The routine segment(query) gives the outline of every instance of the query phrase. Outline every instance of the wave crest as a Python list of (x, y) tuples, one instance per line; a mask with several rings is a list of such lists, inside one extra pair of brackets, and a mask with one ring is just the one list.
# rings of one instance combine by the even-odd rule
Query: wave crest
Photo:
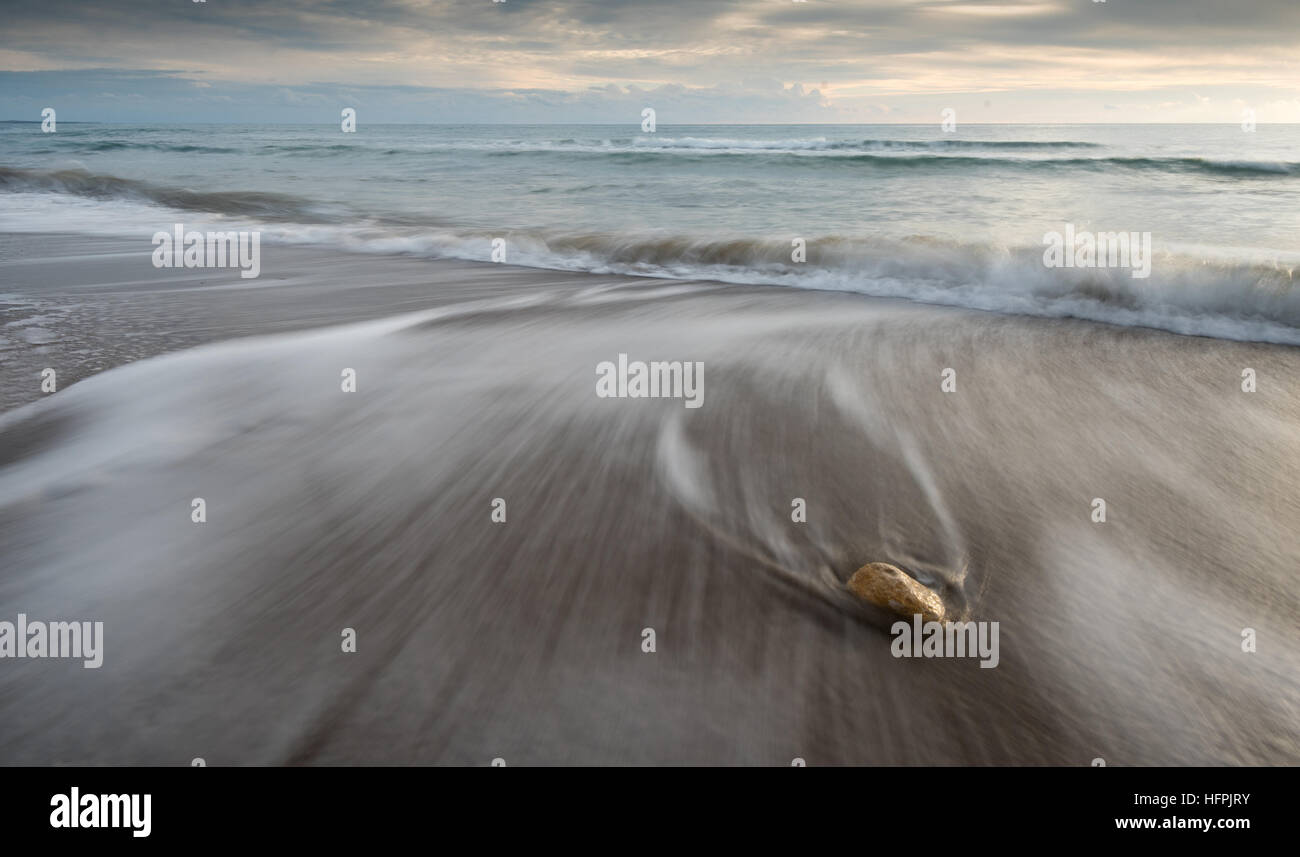
[(326, 222), (331, 219), (321, 207), (299, 197), (285, 194), (251, 191), (200, 191), (163, 185), (75, 168), (49, 171), (0, 167), (0, 190), (15, 192), (43, 192), (58, 193), (94, 199), (143, 201), (175, 209), (254, 218), (267, 221)]

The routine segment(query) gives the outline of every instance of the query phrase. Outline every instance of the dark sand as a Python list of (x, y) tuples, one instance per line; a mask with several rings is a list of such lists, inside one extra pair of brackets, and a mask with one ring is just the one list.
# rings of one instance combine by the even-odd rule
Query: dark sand
[[(884, 764), (1300, 764), (1300, 350), (1083, 323), (1009, 317), (837, 294), (653, 281), (264, 246), (262, 277), (153, 270), (145, 247), (66, 236), (8, 236), (0, 249), (0, 619), (103, 620), (106, 639), (102, 669), (62, 660), (0, 660), (0, 763), (221, 764), (345, 763), (554, 764)], [(1000, 623), (1000, 661), (893, 659), (888, 616), (845, 595), (842, 582), (869, 560), (894, 561), (932, 585), (964, 616)], [(636, 359), (704, 361), (704, 405), (595, 397), (596, 364), (623, 352)], [(60, 392), (40, 395), (40, 369), (58, 369)], [(357, 369), (359, 392), (340, 392), (341, 368)], [(191, 498), (207, 499), (208, 523), (190, 522)], [(807, 499), (808, 523), (790, 521), (791, 498)], [(342, 628), (357, 629), (359, 652), (340, 652)], [(1258, 371), (1258, 393), (1240, 391), (1242, 368)], [(1090, 521), (1092, 498), (1107, 499), (1108, 522)], [(957, 370), (957, 393), (940, 392), (943, 368)], [(494, 497), (507, 499), (507, 523), (490, 521)], [(1241, 651), (1241, 629), (1256, 629), (1258, 652)], [(657, 652), (640, 651), (645, 627), (656, 629)]]

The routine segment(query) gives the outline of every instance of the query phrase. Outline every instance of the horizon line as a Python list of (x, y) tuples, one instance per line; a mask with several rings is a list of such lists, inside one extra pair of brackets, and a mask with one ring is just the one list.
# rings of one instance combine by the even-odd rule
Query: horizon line
[[(863, 126), (930, 127), (943, 124), (939, 122), (683, 122), (667, 123), (659, 122), (656, 127), (799, 126), (821, 127), (846, 126)], [(616, 127), (620, 126), (639, 127), (639, 122), (580, 122), (367, 122), (367, 126), (455, 127), (462, 126), (538, 127), (567, 126)], [(187, 125), (247, 125), (328, 126), (338, 125), (338, 121), (304, 122), (257, 121), (183, 121), (146, 119), (138, 120), (81, 120), (60, 118), (60, 124), (132, 125), (145, 123)], [(1059, 126), (1063, 127), (1078, 126), (1237, 126), (1240, 120), (1211, 122), (961, 122), (957, 127), (972, 126)], [(43, 119), (0, 119), (0, 124), (43, 124)], [(1260, 122), (1255, 125), (1300, 126), (1300, 122)]]

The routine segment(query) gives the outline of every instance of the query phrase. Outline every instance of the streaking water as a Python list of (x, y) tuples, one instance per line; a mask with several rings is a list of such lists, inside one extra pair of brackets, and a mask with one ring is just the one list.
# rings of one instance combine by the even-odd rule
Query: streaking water
[[(0, 267), (35, 302), (57, 341), (0, 361), (0, 390), (26, 386), (34, 401), (0, 415), (0, 617), (90, 618), (105, 623), (102, 669), (43, 659), (7, 660), (0, 672), (0, 763), (15, 764), (263, 764), (665, 764), (938, 764), (1296, 764), (1300, 759), (1300, 599), (1294, 581), (1300, 550), (1299, 350), (1078, 323), (974, 313), (848, 295), (549, 273), (513, 267), (280, 248), (281, 275), (249, 288), (236, 274), (152, 269), (145, 254), (113, 252), (114, 239), (2, 237)], [(964, 658), (894, 659), (890, 613), (860, 604), (843, 586), (858, 565), (884, 557), (936, 589), (955, 613), (1002, 627), (997, 669)], [(595, 365), (622, 352), (702, 361), (706, 404), (595, 396)], [(34, 392), (44, 365), (60, 367), (58, 393)], [(114, 368), (77, 378), (83, 351)], [(957, 391), (940, 391), (941, 366), (958, 367)], [(1258, 392), (1239, 389), (1241, 366), (1258, 370)], [(358, 392), (340, 391), (342, 366), (356, 368)], [(1105, 525), (1089, 518), (1095, 496), (1110, 504)], [(494, 497), (508, 501), (508, 522), (488, 518)], [(191, 498), (206, 498), (208, 520), (192, 523)], [(343, 628), (359, 633), (357, 652), (339, 651)], [(124, 366), (123, 347), (158, 354)], [(791, 518), (793, 497), (807, 500), (807, 522)], [(1258, 652), (1241, 650), (1245, 627), (1258, 633)], [(641, 650), (644, 628), (658, 633), (654, 654)]]
[[(1300, 254), (1300, 126), (1149, 126), (962, 126), (949, 135), (936, 126), (661, 126), (652, 134), (627, 126), (367, 126), (363, 119), (355, 135), (334, 126), (199, 126), (174, 128), (62, 123), (49, 135), (36, 123), (0, 124), (0, 229), (136, 235), (145, 248), (152, 233), (178, 223), (262, 228), (264, 243), (324, 243), (365, 252), (488, 260), (495, 237), (506, 238), (508, 262), (541, 267), (844, 290), (1015, 313), (1079, 317), (1218, 337), (1300, 344), (1300, 292), (1294, 285)], [(1134, 279), (1128, 269), (1046, 269), (1042, 263), (1044, 233), (1068, 224), (1094, 232), (1151, 232), (1155, 257), (1149, 279)], [(807, 240), (807, 263), (791, 262), (791, 241)], [(263, 270), (275, 270), (272, 248)]]

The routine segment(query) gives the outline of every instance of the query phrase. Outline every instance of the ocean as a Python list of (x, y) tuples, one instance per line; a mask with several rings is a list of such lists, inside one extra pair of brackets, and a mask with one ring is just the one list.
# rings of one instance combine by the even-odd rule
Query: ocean
[[(128, 236), (147, 246), (151, 236), (182, 221), (188, 229), (260, 229), (272, 275), (275, 245), (319, 245), (364, 253), (472, 260), (492, 260), (494, 239), (504, 239), (505, 262), (539, 268), (842, 291), (1032, 316), (1071, 317), (1238, 340), (1300, 344), (1300, 294), (1294, 279), (1300, 256), (1300, 126), (1260, 125), (1251, 133), (1232, 125), (962, 125), (950, 134), (935, 126), (863, 125), (658, 126), (653, 134), (629, 125), (515, 126), (359, 125), (353, 134), (334, 126), (140, 126), (62, 122), (48, 135), (35, 123), (0, 123), (0, 230)], [(1150, 233), (1150, 275), (1138, 279), (1127, 267), (1054, 268), (1044, 265), (1045, 234), (1066, 231)]]

